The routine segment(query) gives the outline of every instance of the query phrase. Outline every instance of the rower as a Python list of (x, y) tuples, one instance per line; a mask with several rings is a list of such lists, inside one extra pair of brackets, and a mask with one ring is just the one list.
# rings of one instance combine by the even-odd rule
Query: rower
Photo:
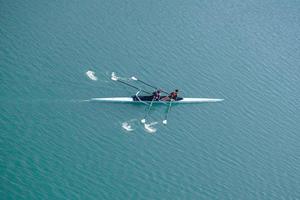
[(180, 91), (177, 89), (174, 90), (176, 91), (171, 92), (169, 96), (167, 96), (171, 99), (176, 100), (177, 98), (177, 93)]
[(160, 89), (159, 89), (153, 92), (153, 100), (154, 100), (158, 101), (160, 98), (160, 94), (162, 90)]
[(176, 90), (172, 92), (167, 96), (161, 99), (164, 101), (166, 101), (175, 100), (176, 102), (177, 96), (177, 95), (179, 91), (177, 88)]

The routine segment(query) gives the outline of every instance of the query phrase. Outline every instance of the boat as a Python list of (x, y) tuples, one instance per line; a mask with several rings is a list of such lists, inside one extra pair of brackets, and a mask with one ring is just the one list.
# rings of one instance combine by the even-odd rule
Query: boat
[[(118, 77), (116, 75), (113, 71), (111, 75), (111, 80), (119, 82), (133, 88), (138, 90), (138, 91), (134, 96), (128, 97), (118, 97), (98, 98), (91, 98), (90, 101), (110, 102), (117, 103), (143, 103), (147, 104), (151, 103), (161, 103), (166, 104), (171, 101), (169, 100), (162, 100), (167, 96), (161, 96), (159, 100), (153, 100), (153, 96), (152, 93), (141, 89), (122, 80)], [(203, 103), (218, 102), (223, 101), (223, 99), (207, 98), (189, 98), (177, 97), (176, 99), (172, 100), (172, 104), (175, 103)], [(145, 85), (155, 89), (159, 89), (158, 88), (145, 82), (133, 76), (129, 79), (136, 81), (137, 81)], [(146, 93), (151, 95), (141, 96), (139, 95), (140, 91)], [(161, 91), (166, 94), (170, 94), (169, 93), (162, 90)]]
[[(109, 102), (116, 103), (158, 103), (165, 104), (171, 101), (155, 100), (152, 102), (152, 100), (153, 96), (133, 96), (131, 97), (119, 97), (99, 98), (91, 98), (90, 101)], [(172, 104), (176, 103), (177, 104), (199, 103), (221, 102), (224, 99), (205, 98), (186, 98), (178, 97), (176, 100), (172, 101)], [(162, 99), (164, 97), (163, 95)]]
[[(175, 98), (171, 96), (168, 92), (162, 90), (139, 79), (135, 77), (131, 77), (130, 79), (134, 81), (137, 81), (145, 85), (163, 93), (167, 95), (163, 96), (160, 96), (158, 100), (157, 97), (158, 96), (154, 97), (153, 93), (142, 89), (125, 81), (119, 77), (118, 78), (114, 72), (113, 72), (110, 78), (114, 81), (119, 82), (130, 87), (135, 89), (139, 91), (135, 94), (135, 95), (127, 97), (116, 97), (96, 98), (92, 98), (88, 100), (91, 101), (107, 102), (116, 103), (142, 103), (147, 105), (148, 107), (145, 116), (141, 121), (146, 127), (146, 119), (148, 116), (151, 108), (153, 104), (157, 104), (158, 103), (167, 105), (168, 108), (163, 121), (163, 124), (167, 125), (167, 121), (168, 115), (171, 109), (171, 105), (174, 104), (180, 104), (197, 103), (201, 103), (220, 102), (224, 100), (222, 99), (208, 98), (194, 98), (178, 97), (176, 94)], [(149, 95), (140, 95), (141, 91), (142, 92)]]

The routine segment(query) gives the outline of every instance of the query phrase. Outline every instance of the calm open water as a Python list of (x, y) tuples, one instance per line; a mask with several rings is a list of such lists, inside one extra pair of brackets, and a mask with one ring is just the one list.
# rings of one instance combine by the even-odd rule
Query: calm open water
[[(0, 1), (0, 132), (0, 199), (250, 199), (300, 199), (300, 26), (300, 1), (251, 0), (247, 1), (230, 0), (226, 1), (101, 1), (97, 0), (77, 1)], [(139, 121), (145, 115), (145, 105), (112, 104), (84, 101), (93, 97), (131, 96), (136, 91), (108, 79), (113, 71), (122, 77), (136, 76), (145, 81), (168, 90), (179, 88), (182, 96), (224, 98), (222, 103), (182, 105), (174, 106), (169, 114), (168, 126), (162, 125), (167, 106), (154, 106), (148, 119), (153, 122), (150, 134)], [(94, 71), (98, 81), (90, 80), (85, 73), (89, 70)]]

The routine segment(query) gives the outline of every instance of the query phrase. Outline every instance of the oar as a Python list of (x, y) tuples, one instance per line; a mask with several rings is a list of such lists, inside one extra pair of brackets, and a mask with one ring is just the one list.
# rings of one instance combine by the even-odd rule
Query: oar
[(152, 106), (153, 102), (155, 98), (154, 96), (148, 108), (147, 112), (145, 116), (141, 121), (141, 123), (145, 124), (144, 123), (146, 122), (146, 118), (148, 115)]
[(165, 126), (167, 123), (168, 114), (169, 114), (173, 100), (174, 99), (171, 99), (169, 105), (167, 112), (165, 116), (165, 120), (164, 118), (163, 123)]
[(131, 87), (144, 92), (144, 93), (151, 94), (152, 94), (152, 93), (141, 89), (135, 86), (125, 82), (121, 80), (119, 80), (119, 77), (115, 76), (114, 72), (111, 77), (111, 78), (113, 81), (117, 81)]
[[(131, 79), (142, 83), (146, 85), (155, 89), (158, 89), (158, 87), (156, 87), (145, 82), (133, 76), (132, 75)], [(161, 90), (163, 93), (168, 94), (170, 94), (168, 92)]]

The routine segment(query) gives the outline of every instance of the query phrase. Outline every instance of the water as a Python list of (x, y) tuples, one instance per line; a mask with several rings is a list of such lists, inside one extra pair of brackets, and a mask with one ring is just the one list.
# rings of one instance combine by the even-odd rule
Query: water
[[(1, 199), (300, 199), (300, 150), (299, 146), (300, 120), (300, 62), (299, 37), (300, 27), (299, 2), (295, 1), (184, 1), (92, 1), (76, 2), (62, 1), (40, 2), (30, 1), (0, 1), (0, 77), (1, 81), (0, 154)], [(167, 106), (155, 106), (150, 114), (152, 132), (139, 123), (145, 113), (145, 105), (107, 104), (83, 101), (93, 97), (131, 96), (135, 91), (109, 80), (112, 71), (123, 77), (136, 76), (145, 81), (169, 90), (179, 88), (182, 96), (224, 98), (225, 102), (208, 104), (179, 105), (172, 108), (168, 118), (168, 126), (161, 125)], [(89, 71), (95, 72), (96, 80), (92, 80), (85, 74)]]

